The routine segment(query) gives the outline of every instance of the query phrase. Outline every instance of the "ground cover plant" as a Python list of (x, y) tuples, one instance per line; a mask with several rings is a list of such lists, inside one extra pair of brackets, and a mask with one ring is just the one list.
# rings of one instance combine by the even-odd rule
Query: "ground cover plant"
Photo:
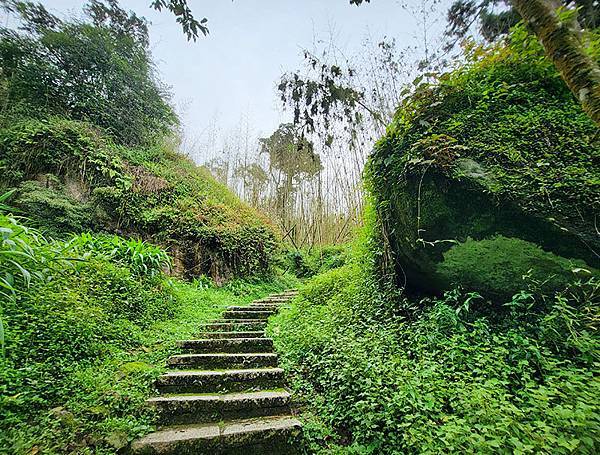
[(499, 309), (478, 295), (455, 290), (440, 298), (411, 301), (404, 297), (390, 298), (382, 295), (365, 269), (364, 262), (356, 262), (311, 279), (291, 309), (276, 316), (269, 326), (306, 420), (306, 431), (311, 453), (393, 454), (414, 453), (596, 453), (600, 443), (600, 380), (600, 338), (598, 334), (599, 283), (595, 280), (580, 284), (568, 290), (541, 298), (525, 291), (517, 293)]
[(216, 318), (227, 305), (244, 304), (270, 293), (292, 286), (294, 279), (270, 277), (234, 281), (217, 288), (209, 278), (184, 283), (162, 273), (171, 260), (161, 248), (137, 240), (81, 234), (66, 241), (47, 240), (12, 216), (0, 215), (2, 242), (0, 246), (2, 282), (3, 355), (0, 359), (1, 423), (0, 452), (17, 454), (42, 453), (113, 453), (125, 447), (134, 438), (150, 431), (154, 425), (153, 414), (144, 406), (144, 400), (152, 394), (151, 381), (163, 371), (166, 358), (176, 351), (175, 340), (192, 337), (201, 324)]

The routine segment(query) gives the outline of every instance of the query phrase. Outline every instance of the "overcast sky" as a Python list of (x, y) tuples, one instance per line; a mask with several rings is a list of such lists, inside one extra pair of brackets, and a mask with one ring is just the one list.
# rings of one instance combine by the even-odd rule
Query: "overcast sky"
[[(301, 48), (311, 48), (315, 37), (327, 37), (334, 29), (336, 44), (350, 54), (358, 51), (362, 39), (369, 33), (376, 40), (384, 36), (395, 37), (401, 46), (413, 43), (420, 34), (416, 19), (401, 7), (398, 0), (374, 0), (369, 4), (358, 7), (349, 4), (349, 0), (222, 0), (203, 1), (190, 0), (190, 5), (197, 18), (208, 17), (211, 35), (196, 42), (187, 42), (173, 16), (166, 12), (158, 13), (149, 8), (150, 0), (120, 0), (124, 8), (133, 10), (151, 20), (150, 35), (152, 52), (162, 79), (171, 87), (174, 104), (181, 115), (186, 135), (197, 136), (217, 114), (221, 128), (228, 129), (237, 124), (241, 116), (246, 114), (258, 134), (269, 135), (283, 119), (275, 90), (276, 83), (283, 72), (298, 68), (302, 61)], [(50, 11), (61, 15), (68, 12), (79, 15), (84, 2), (73, 0), (41, 0)], [(448, 1), (443, 1), (439, 8), (440, 16), (444, 16)], [(421, 0), (412, 0), (416, 5)]]

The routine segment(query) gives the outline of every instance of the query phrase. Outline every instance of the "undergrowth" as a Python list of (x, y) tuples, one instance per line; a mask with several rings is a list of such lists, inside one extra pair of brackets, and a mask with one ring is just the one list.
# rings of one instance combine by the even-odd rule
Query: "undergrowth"
[[(542, 304), (526, 293), (517, 294), (507, 305), (506, 315), (491, 315), (481, 298), (455, 291), (440, 299), (422, 301), (410, 318), (401, 316), (401, 308), (412, 305), (407, 301), (380, 301), (360, 269), (350, 265), (312, 279), (292, 308), (275, 317), (269, 328), (307, 420), (306, 432), (312, 453), (378, 454), (424, 453), (597, 453), (600, 447), (600, 368), (598, 326), (599, 283), (593, 281), (569, 292), (554, 296)], [(373, 317), (373, 307), (394, 306), (398, 312), (395, 317)]]
[(3, 306), (0, 316), (4, 327), (5, 354), (0, 359), (0, 453), (21, 454), (87, 453), (112, 454), (125, 447), (133, 439), (152, 430), (154, 417), (143, 403), (152, 393), (151, 383), (163, 370), (167, 357), (176, 352), (175, 341), (193, 336), (201, 324), (216, 318), (227, 305), (248, 303), (256, 298), (293, 286), (294, 278), (274, 277), (234, 280), (219, 288), (207, 277), (187, 283), (165, 276), (162, 269), (169, 263), (168, 256), (157, 247), (137, 240), (81, 234), (67, 241), (56, 241), (45, 238), (13, 217), (0, 215), (2, 237), (0, 264)]

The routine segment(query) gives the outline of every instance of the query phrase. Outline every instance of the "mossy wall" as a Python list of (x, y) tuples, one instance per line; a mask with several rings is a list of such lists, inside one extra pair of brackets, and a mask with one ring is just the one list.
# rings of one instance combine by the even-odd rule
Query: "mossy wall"
[(220, 282), (234, 276), (246, 276), (268, 272), (279, 243), (279, 234), (269, 220), (242, 202), (227, 188), (217, 182), (206, 169), (197, 166), (187, 158), (173, 151), (174, 146), (165, 144), (136, 149), (117, 146), (88, 124), (60, 119), (26, 120), (0, 131), (0, 164), (4, 170), (1, 185), (5, 188), (17, 188), (13, 201), (21, 211), (49, 235), (59, 237), (85, 230), (113, 232), (129, 236), (137, 236), (165, 246), (175, 258), (175, 271), (190, 277), (206, 274)]

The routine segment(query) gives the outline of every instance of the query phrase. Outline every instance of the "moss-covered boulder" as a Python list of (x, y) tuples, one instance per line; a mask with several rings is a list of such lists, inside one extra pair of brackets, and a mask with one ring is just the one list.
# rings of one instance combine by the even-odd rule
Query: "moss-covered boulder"
[[(600, 239), (597, 228), (600, 205), (600, 138), (597, 127), (583, 112), (535, 40), (523, 30), (516, 29), (509, 44), (490, 49), (474, 48), (469, 50), (467, 64), (429, 84), (421, 84), (399, 110), (385, 137), (379, 141), (370, 159), (367, 173), (383, 231), (393, 257), (397, 283), (422, 290), (439, 292), (458, 282), (473, 290), (486, 291), (491, 297), (504, 296), (524, 285), (516, 281), (507, 289), (488, 289), (484, 279), (463, 280), (451, 270), (455, 264), (447, 263), (447, 251), (469, 242), (472, 251), (474, 242), (487, 242), (479, 253), (503, 257), (503, 267), (521, 270), (522, 257), (509, 262), (504, 250), (510, 242), (488, 243), (497, 236), (524, 241), (558, 257), (572, 260), (573, 270), (599, 267)], [(531, 267), (549, 275), (557, 270), (547, 261), (532, 261)]]

